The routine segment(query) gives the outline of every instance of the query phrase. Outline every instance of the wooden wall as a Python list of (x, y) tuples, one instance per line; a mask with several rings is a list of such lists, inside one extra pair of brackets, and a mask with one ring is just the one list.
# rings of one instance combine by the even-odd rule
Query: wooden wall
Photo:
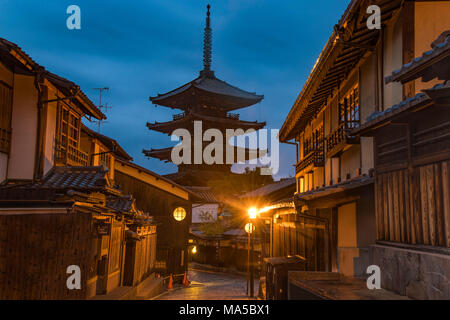
[[(140, 210), (147, 212), (154, 217), (158, 225), (157, 230), (158, 235), (157, 250), (157, 260), (164, 263), (158, 265), (165, 265), (166, 272), (175, 274), (182, 273), (186, 270), (187, 266), (188, 251), (187, 249), (189, 233), (189, 227), (191, 220), (192, 205), (190, 201), (185, 200), (132, 177), (116, 170), (115, 177), (115, 182), (119, 184), (122, 191), (126, 194), (131, 194), (136, 200), (136, 207)], [(172, 215), (174, 209), (179, 206), (184, 207), (187, 213), (186, 218), (182, 221), (176, 221)]]
[(392, 241), (410, 244), (419, 244), (446, 247), (450, 247), (450, 178), (449, 174), (450, 164), (450, 113), (446, 107), (433, 105), (416, 112), (405, 115), (401, 120), (375, 130), (375, 148), (376, 176), (375, 189), (377, 220), (377, 238), (381, 240)]
[(143, 235), (142, 240), (129, 239), (127, 240), (125, 261), (124, 284), (126, 286), (135, 286), (146, 278), (155, 268), (156, 256), (156, 230), (153, 232)]
[(450, 161), (443, 161), (421, 166), (417, 166), (410, 172), (406, 169), (377, 174), (375, 188), (377, 220), (377, 236), (379, 240), (384, 240), (412, 244), (421, 244), (446, 247), (450, 247)]
[[(90, 266), (94, 263), (95, 247), (94, 242), (96, 238), (94, 233), (92, 219), (90, 214), (76, 212), (68, 214), (64, 213), (11, 215), (0, 215), (0, 300), (7, 299), (85, 299), (87, 294), (86, 283)], [(67, 290), (66, 281), (69, 276), (66, 272), (67, 267), (71, 265), (78, 265), (81, 269), (81, 290)]]
[(284, 216), (282, 222), (272, 224), (271, 241), (271, 257), (279, 257), (291, 255), (299, 255), (306, 258), (306, 270), (311, 271), (326, 271), (331, 270), (331, 246), (330, 244), (331, 238), (328, 227), (326, 222), (321, 222), (314, 219), (296, 217), (296, 214)]

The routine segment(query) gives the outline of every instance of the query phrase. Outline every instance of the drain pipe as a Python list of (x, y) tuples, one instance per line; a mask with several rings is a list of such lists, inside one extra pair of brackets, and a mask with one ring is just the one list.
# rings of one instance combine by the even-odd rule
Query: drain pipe
[(42, 163), (43, 151), (43, 139), (42, 126), (43, 126), (42, 122), (43, 111), (42, 90), (40, 86), (43, 81), (43, 74), (46, 70), (40, 66), (35, 75), (34, 82), (38, 95), (37, 104), (37, 109), (38, 113), (37, 118), (37, 132), (34, 165), (34, 171), (33, 182), (40, 181), (42, 177), (43, 173)]

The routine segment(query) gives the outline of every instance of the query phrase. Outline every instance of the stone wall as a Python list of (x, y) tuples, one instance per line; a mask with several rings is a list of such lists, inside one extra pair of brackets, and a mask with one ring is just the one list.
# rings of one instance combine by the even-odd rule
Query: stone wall
[(377, 245), (370, 246), (370, 258), (371, 264), (378, 265), (381, 270), (381, 287), (383, 288), (414, 299), (450, 299), (450, 255), (444, 248), (438, 249), (434, 252), (430, 250), (420, 250), (405, 246), (399, 247), (395, 246)]

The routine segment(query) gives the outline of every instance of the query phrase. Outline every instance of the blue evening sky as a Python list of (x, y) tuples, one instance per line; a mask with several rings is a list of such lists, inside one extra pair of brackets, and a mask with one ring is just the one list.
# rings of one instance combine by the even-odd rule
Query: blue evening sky
[[(273, 0), (134, 0), (125, 1), (120, 0), (0, 0), (0, 36), (16, 43), (36, 61), (47, 69), (78, 84), (94, 103), (98, 104), (98, 92), (92, 89), (98, 87), (110, 87), (103, 100), (113, 108), (106, 112), (108, 119), (102, 126), (101, 132), (116, 139), (139, 164), (160, 174), (176, 172), (176, 166), (142, 156), (142, 149), (159, 148), (173, 145), (169, 136), (148, 130), (145, 125), (147, 121), (171, 121), (171, 115), (180, 111), (152, 105), (148, 98), (159, 93), (167, 92), (197, 77), (202, 65), (202, 47), (206, 5), (210, 2), (213, 33), (213, 55), (212, 68), (220, 79), (248, 91), (266, 95), (262, 103), (237, 111), (243, 120), (267, 121), (267, 128), (280, 128), (322, 49), (349, 1), (335, 0), (310, 1), (302, 0), (277, 1)], [(281, 169), (275, 178), (294, 176), (295, 146), (282, 144), (280, 151)], [(81, 7), (81, 30), (68, 30), (66, 26), (66, 9), (71, 3)]]

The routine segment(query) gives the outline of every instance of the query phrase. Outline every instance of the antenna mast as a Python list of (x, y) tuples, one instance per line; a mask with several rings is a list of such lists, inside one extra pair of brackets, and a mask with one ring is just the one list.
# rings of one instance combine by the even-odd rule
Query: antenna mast
[[(108, 104), (103, 105), (102, 102), (102, 95), (103, 91), (109, 91), (109, 87), (104, 87), (102, 88), (93, 88), (94, 90), (98, 90), (99, 92), (99, 103), (98, 108), (103, 112), (105, 112), (112, 108), (113, 107), (106, 105)], [(98, 133), (100, 133), (100, 127), (103, 122), (102, 120), (97, 120), (99, 121), (96, 121), (98, 125)]]

